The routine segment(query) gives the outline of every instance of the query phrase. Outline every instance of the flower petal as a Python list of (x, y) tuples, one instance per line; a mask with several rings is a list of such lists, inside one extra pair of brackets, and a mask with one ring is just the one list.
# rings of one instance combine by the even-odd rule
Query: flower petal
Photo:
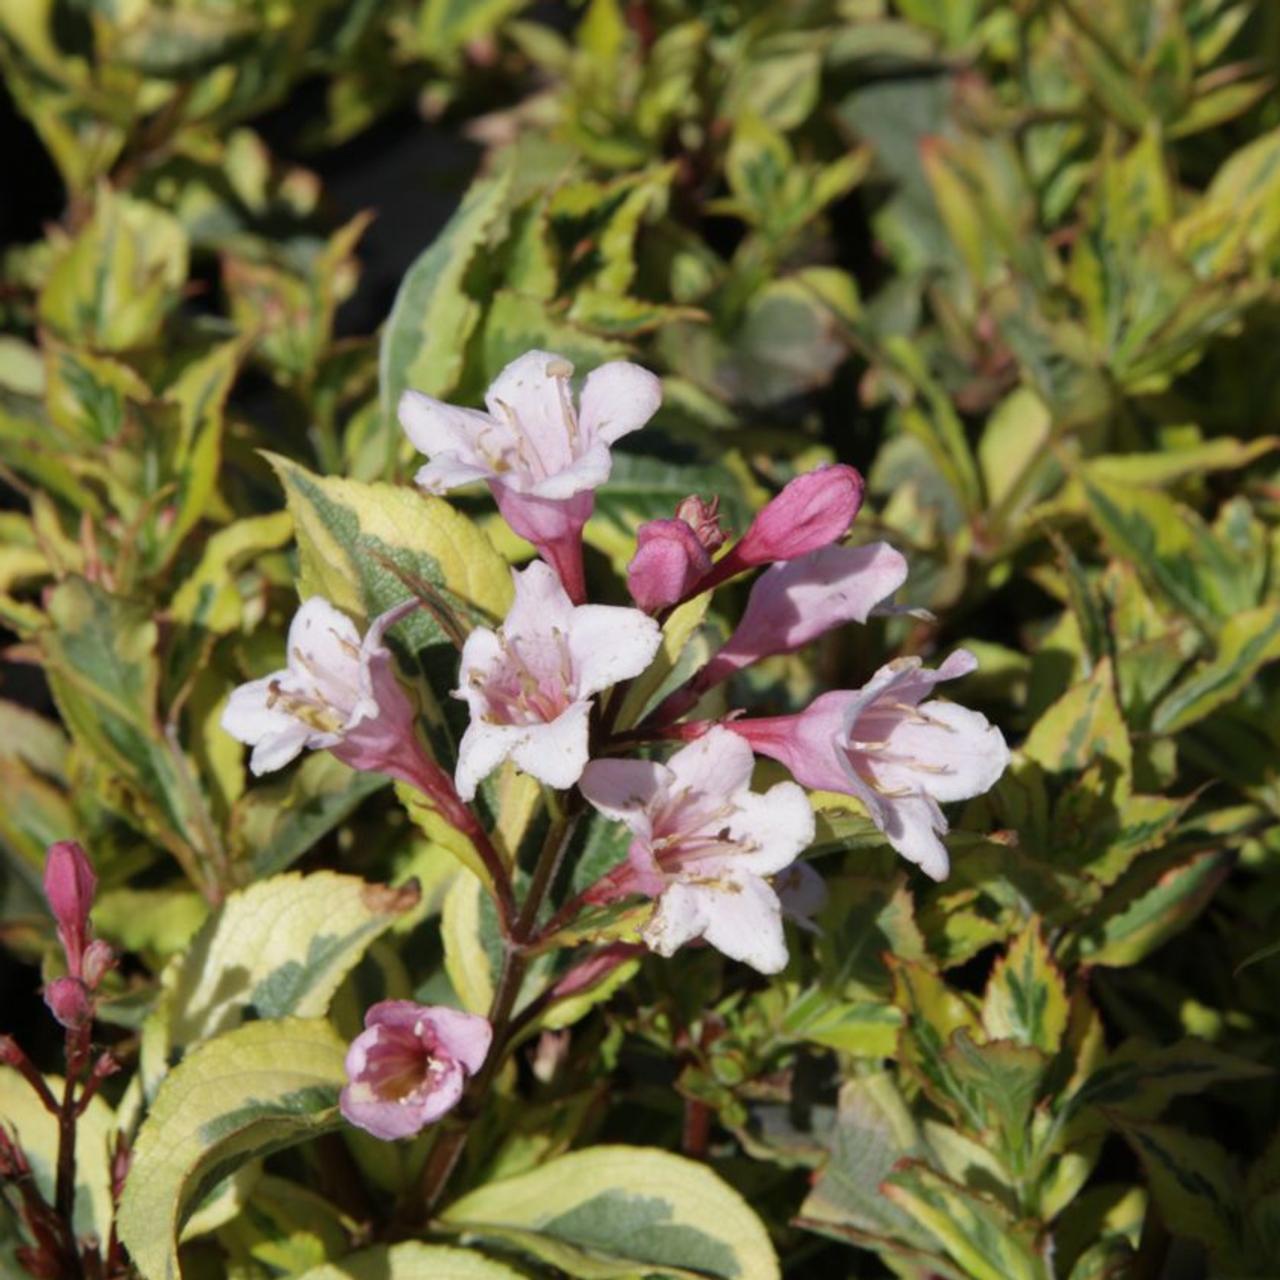
[(419, 452), (432, 459), (442, 454), (453, 454), (461, 461), (476, 462), (475, 443), (478, 437), (494, 428), (489, 416), (474, 410), (453, 406), (416, 391), (403, 392), (398, 407), (398, 418), (409, 440)]
[(708, 923), (706, 890), (680, 882), (669, 886), (661, 895), (656, 911), (641, 933), (647, 946), (659, 955), (670, 957), (686, 942), (701, 936)]
[(705, 909), (707, 921), (703, 934), (707, 942), (727, 956), (747, 964), (764, 974), (774, 974), (785, 968), (788, 958), (782, 922), (781, 905), (773, 889), (762, 879), (753, 875), (745, 875), (728, 882), (723, 890), (706, 889), (707, 902)]
[(612, 459), (607, 445), (602, 442), (593, 442), (554, 472), (542, 477), (512, 471), (503, 473), (502, 479), (511, 490), (549, 501), (563, 501), (585, 492), (595, 490), (607, 481), (611, 473)]
[(877, 822), (892, 846), (900, 855), (919, 866), (928, 876), (939, 881), (945, 879), (949, 871), (949, 859), (947, 851), (939, 836), (948, 830), (947, 820), (935, 801), (928, 795), (918, 793), (910, 796), (882, 798), (883, 823)]
[(656, 802), (672, 785), (673, 775), (668, 767), (655, 761), (632, 759), (600, 759), (591, 761), (586, 767), (579, 781), (579, 787), (586, 799), (601, 813), (614, 820), (624, 822), (634, 833), (647, 835), (651, 829), (649, 818), (643, 811)]
[(295, 688), (314, 691), (334, 709), (350, 714), (361, 697), (361, 635), (353, 620), (321, 596), (312, 596), (304, 601), (291, 622), (288, 635), (289, 681)]
[(790, 865), (800, 853), (812, 843), (815, 832), (815, 820), (813, 810), (803, 789), (792, 782), (780, 782), (765, 793), (744, 792), (735, 799), (736, 811), (729, 821), (729, 833), (732, 839), (744, 843), (744, 851), (731, 859), (733, 868), (759, 875), (773, 874)]
[(750, 746), (737, 735), (717, 725), (701, 737), (683, 747), (668, 759), (667, 765), (673, 776), (672, 790), (686, 790), (696, 796), (737, 800), (749, 785), (754, 767), (754, 758)]
[(461, 460), (452, 455), (442, 454), (420, 468), (415, 474), (414, 481), (417, 487), (430, 494), (439, 495), (468, 484), (491, 479), (494, 473), (491, 469), (482, 465)]
[(524, 737), (525, 726), (493, 724), (473, 714), (469, 725), (459, 745), (457, 765), (455, 771), (455, 786), (461, 798), (468, 803), (473, 799), (480, 782), (496, 769), (512, 754)]
[(479, 1070), (488, 1054), (492, 1040), (492, 1026), (485, 1017), (440, 1006), (432, 1006), (421, 1015), (434, 1030), (441, 1050), (464, 1067), (468, 1073), (474, 1074)]
[(650, 665), (661, 643), (661, 630), (657, 622), (637, 609), (617, 606), (586, 605), (573, 609), (568, 628), (568, 646), (573, 665), (575, 689), (580, 697), (588, 697), (621, 681), (640, 674)]
[(546, 723), (519, 727), (520, 735), (510, 753), (515, 765), (552, 788), (566, 790), (578, 781), (588, 761), (588, 720), (591, 704), (587, 699), (570, 704), (555, 720)]
[[(512, 571), (515, 591), (513, 603), (502, 625), (502, 633), (508, 643), (518, 645), (522, 654), (531, 657), (545, 645), (556, 643), (552, 632), (559, 631), (566, 639), (571, 636), (576, 612), (555, 571), (543, 561), (535, 561), (522, 571)], [(558, 666), (558, 650), (554, 660)]]
[(966, 799), (987, 792), (999, 779), (1009, 763), (1009, 750), (1000, 731), (981, 714), (950, 702), (932, 700), (917, 708), (925, 720), (902, 720), (890, 733), (886, 750), (894, 759), (882, 765), (873, 761), (876, 777), (892, 788), (903, 785), (926, 792), (940, 803)]
[(660, 406), (662, 398), (662, 383), (653, 373), (633, 363), (616, 361), (598, 367), (586, 378), (581, 395), (580, 424), (587, 437), (597, 437), (609, 443), (645, 425)]
[(573, 366), (561, 356), (534, 349), (519, 357), (504, 368), (486, 392), (486, 404), (491, 415), (500, 422), (510, 423), (536, 460), (529, 470), (550, 476), (566, 467), (573, 459), (569, 417), (572, 412), (568, 382)]

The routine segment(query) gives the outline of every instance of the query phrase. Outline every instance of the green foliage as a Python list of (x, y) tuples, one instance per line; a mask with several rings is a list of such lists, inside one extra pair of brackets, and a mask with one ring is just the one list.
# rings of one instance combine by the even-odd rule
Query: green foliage
[[(110, 1238), (109, 1141), (122, 1134), (134, 1153), (117, 1225), (141, 1277), (500, 1280), (548, 1267), (576, 1277), (824, 1275), (1087, 1280), (1173, 1272), (1243, 1278), (1280, 1273), (1276, 980), (1280, 975), (1280, 365), (1280, 13), (1268, 1), (749, 0), (589, 0), (555, 15), (516, 0), (22, 1), (0, 5), (5, 85), (58, 172), (63, 202), (41, 238), (5, 249), (0, 307), (0, 620), (10, 664), (38, 667), (52, 705), (15, 678), (0, 702), (0, 943), (52, 979), (61, 961), (38, 892), (45, 845), (80, 838), (100, 871), (96, 930), (128, 955), (107, 983), (99, 1027), (127, 1062), (82, 1117), (76, 1228)], [(814, 937), (792, 928), (790, 968), (766, 986), (703, 951), (627, 963), (567, 998), (541, 996), (595, 946), (634, 939), (643, 911), (597, 906), (554, 934), (517, 989), (518, 1065), (498, 1073), (445, 1201), (421, 1222), (416, 1190), (449, 1125), (394, 1148), (338, 1127), (343, 1051), (371, 1003), (406, 997), (487, 1011), (507, 957), (482, 852), (412, 791), (318, 753), (260, 780), (218, 723), (232, 687), (278, 669), (297, 598), (324, 593), (360, 623), (413, 596), (444, 603), (464, 631), (505, 614), (511, 565), (531, 554), (478, 494), (428, 499), (408, 486), (417, 461), (395, 418), (404, 389), (475, 406), (505, 363), (533, 346), (564, 354), (580, 373), (621, 356), (663, 375), (664, 405), (651, 427), (624, 440), (585, 534), (595, 598), (619, 603), (638, 525), (713, 492), (735, 531), (788, 477), (832, 458), (857, 464), (869, 482), (854, 538), (890, 541), (911, 563), (903, 611), (744, 673), (703, 705), (764, 715), (798, 709), (820, 690), (858, 686), (889, 656), (971, 648), (980, 664), (955, 695), (1002, 726), (1016, 759), (994, 791), (952, 814), (951, 877), (936, 885), (897, 863), (856, 800), (817, 793), (815, 861), (829, 888)], [(375, 333), (342, 310), (387, 245), (377, 208), (340, 222), (268, 112), (299, 107), (318, 168), (341, 170), (375, 123), (420, 114), (485, 148), (470, 185), (430, 160), (395, 177), (424, 196), (409, 267)], [(450, 769), (461, 727), (452, 638), (429, 609), (389, 633), (430, 749)], [(636, 725), (732, 625), (744, 594), (733, 587), (671, 613), (658, 660), (618, 701), (617, 724)], [(538, 786), (508, 770), (481, 789), (499, 857), (522, 890), (553, 815)], [(0, 1096), (48, 1199), (56, 1179), (53, 1123), (5, 1067)], [(574, 837), (547, 916), (626, 855), (617, 831), (593, 819)], [(0, 1209), (0, 1271), (13, 1266), (19, 1232), (7, 1198)], [(457, 197), (451, 217), (431, 235), (426, 191)]]

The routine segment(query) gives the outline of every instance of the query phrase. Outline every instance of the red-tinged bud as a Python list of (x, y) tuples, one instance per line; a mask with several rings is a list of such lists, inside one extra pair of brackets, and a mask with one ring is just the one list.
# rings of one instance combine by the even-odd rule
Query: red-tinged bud
[(676, 518), (682, 520), (692, 528), (699, 542), (709, 553), (715, 551), (725, 543), (727, 537), (719, 522), (719, 496), (714, 496), (708, 504), (696, 495), (690, 495), (679, 503), (675, 511)]
[(45, 987), (43, 995), (45, 1003), (57, 1021), (64, 1027), (70, 1030), (81, 1029), (92, 1020), (92, 1002), (85, 984), (78, 978), (69, 976), (56, 979)]
[(854, 467), (839, 464), (824, 466), (794, 478), (759, 512), (739, 542), (719, 561), (702, 589), (714, 586), (753, 566), (792, 560), (832, 544), (847, 533), (861, 505), (865, 481)]
[(0, 1063), (9, 1066), (16, 1066), (25, 1059), (25, 1055), (11, 1035), (0, 1035)]
[(84, 981), (91, 990), (96, 990), (107, 973), (117, 964), (118, 958), (116, 951), (111, 945), (99, 938), (89, 943), (84, 953), (82, 975)]
[(757, 515), (732, 554), (745, 566), (789, 560), (829, 545), (847, 533), (861, 506), (864, 484), (861, 474), (850, 465), (822, 466), (793, 479)]
[(48, 850), (44, 875), (45, 895), (56, 921), (58, 934), (66, 955), (69, 970), (73, 976), (80, 976), (84, 951), (90, 934), (89, 918), (97, 883), (91, 864), (82, 847), (76, 841), (62, 841), (51, 845)]
[(19, 1142), (16, 1130), (10, 1130), (0, 1123), (0, 1179), (15, 1181), (30, 1175), (31, 1171), (29, 1163)]
[(683, 600), (712, 569), (711, 558), (692, 527), (682, 518), (650, 521), (637, 531), (637, 552), (628, 566), (627, 583), (630, 594), (639, 608), (650, 614)]

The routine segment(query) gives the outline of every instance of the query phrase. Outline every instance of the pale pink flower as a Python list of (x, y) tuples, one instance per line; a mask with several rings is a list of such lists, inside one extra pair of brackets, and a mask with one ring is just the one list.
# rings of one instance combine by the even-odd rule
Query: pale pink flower
[(995, 784), (1008, 764), (1009, 752), (1001, 733), (980, 714), (943, 700), (924, 701), (937, 683), (963, 676), (976, 668), (976, 659), (959, 649), (936, 670), (924, 669), (917, 657), (898, 659), (882, 667), (862, 689), (824, 694), (798, 715), (731, 721), (727, 727), (745, 739), (755, 751), (781, 761), (807, 787), (846, 793), (857, 797), (893, 847), (935, 879), (943, 879), (949, 871), (948, 854), (940, 838), (949, 828), (939, 804), (978, 796)]
[(674, 719), (688, 711), (707, 691), (744, 668), (764, 658), (795, 651), (837, 626), (855, 621), (864, 624), (874, 609), (902, 585), (908, 573), (905, 557), (884, 542), (858, 547), (828, 546), (791, 561), (774, 563), (755, 580), (740, 622), (724, 646), (684, 689), (678, 690), (657, 714), (660, 721)]
[(305, 749), (327, 749), (353, 768), (402, 775), (398, 767), (413, 740), (414, 708), (394, 675), (392, 655), (383, 642), (383, 633), (415, 605), (400, 605), (375, 619), (362, 639), (354, 622), (326, 600), (315, 595), (303, 603), (290, 625), (287, 649), (288, 667), (234, 689), (222, 716), (222, 728), (240, 741), (253, 746), (249, 768), (258, 775), (281, 768)]
[(662, 638), (657, 623), (636, 609), (596, 605), (574, 606), (554, 572), (546, 565), (538, 562), (514, 573), (515, 600), (499, 631), (476, 627), (467, 638), (462, 653), (458, 696), (467, 702), (472, 717), (460, 745), (455, 781), (461, 797), (473, 799), (478, 783), (509, 757), (523, 771), (558, 789), (567, 789), (577, 781), (588, 760), (588, 717), (594, 695), (645, 670), (653, 660)]
[(574, 367), (560, 355), (534, 350), (510, 363), (485, 393), (487, 413), (448, 405), (418, 392), (406, 391), (399, 402), (399, 419), (413, 445), (431, 459), (417, 474), (416, 483), (428, 492), (440, 494), (471, 482), (486, 481), (505, 520), (555, 567), (575, 604), (585, 600), (581, 553), (581, 530), (593, 510), (594, 490), (608, 479), (611, 468), (610, 446), (622, 436), (643, 426), (661, 404), (660, 379), (635, 364), (614, 361), (599, 367), (586, 377), (577, 410), (569, 386)]
[(345, 1063), (349, 1082), (340, 1093), (340, 1110), (347, 1120), (384, 1141), (412, 1136), (447, 1113), (460, 1100), (467, 1078), (479, 1071), (491, 1047), (492, 1027), (485, 1018), (443, 1007), (422, 1005), (408, 1000), (388, 1000), (374, 1005), (365, 1013), (365, 1030), (350, 1044)]
[(762, 795), (749, 790), (754, 760), (749, 745), (723, 728), (714, 728), (676, 753), (665, 763), (631, 759), (604, 759), (591, 762), (582, 777), (581, 790), (598, 811), (625, 824), (633, 834), (626, 865), (610, 875), (591, 899), (597, 901), (638, 893), (657, 898), (657, 909), (642, 933), (648, 947), (667, 957), (685, 943), (700, 937), (725, 954), (768, 974), (784, 969), (787, 957), (779, 899), (766, 878), (787, 868), (814, 837), (814, 816), (804, 792), (793, 783), (781, 782)]

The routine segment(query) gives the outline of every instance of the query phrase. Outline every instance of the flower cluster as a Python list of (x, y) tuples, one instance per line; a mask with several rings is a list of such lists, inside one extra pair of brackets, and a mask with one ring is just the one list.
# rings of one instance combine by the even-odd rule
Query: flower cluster
[[(457, 690), (470, 715), (451, 778), (416, 737), (412, 699), (398, 681), (384, 636), (412, 602), (374, 620), (362, 638), (354, 622), (321, 598), (306, 600), (290, 627), (287, 667), (235, 690), (223, 718), (226, 729), (251, 746), (255, 773), (282, 767), (305, 747), (327, 749), (356, 768), (379, 770), (420, 789), (481, 847), (480, 824), (471, 805), (483, 780), (506, 762), (558, 792), (569, 792), (630, 832), (627, 859), (563, 908), (549, 926), (539, 926), (537, 898), (516, 911), (509, 875), (498, 859), (492, 866), (503, 928), (514, 955), (546, 943), (567, 915), (626, 900), (654, 902), (638, 933), (647, 948), (665, 957), (698, 940), (767, 974), (787, 965), (783, 916), (815, 901), (816, 877), (797, 860), (814, 838), (814, 813), (804, 787), (855, 796), (890, 845), (936, 879), (948, 873), (943, 804), (979, 795), (996, 782), (1009, 760), (1003, 736), (979, 714), (932, 696), (935, 686), (973, 670), (973, 656), (959, 650), (932, 671), (915, 658), (890, 661), (861, 688), (827, 693), (798, 715), (697, 719), (703, 695), (755, 662), (802, 648), (836, 626), (865, 622), (888, 603), (908, 575), (905, 558), (885, 543), (844, 545), (864, 497), (862, 477), (851, 466), (831, 465), (794, 477), (735, 540), (722, 528), (717, 499), (690, 495), (672, 515), (640, 526), (626, 580), (634, 608), (587, 603), (582, 537), (598, 487), (610, 477), (612, 442), (644, 425), (661, 404), (660, 381), (638, 366), (618, 361), (591, 372), (575, 405), (568, 360), (535, 350), (510, 364), (489, 389), (483, 414), (406, 392), (399, 413), (408, 437), (428, 458), (416, 482), (432, 494), (483, 481), (512, 529), (533, 544), (541, 558), (514, 573), (514, 603), (499, 627), (472, 627), (462, 643)], [(453, 1105), (491, 1052), (491, 1025), (476, 1016), (394, 1000), (374, 1007), (350, 1052), (342, 1106), (347, 1118), (383, 1138), (412, 1134)], [(651, 665), (662, 642), (662, 624), (677, 605), (758, 569), (738, 626), (706, 664), (638, 723), (618, 723), (626, 685)], [(549, 998), (612, 970), (633, 947), (615, 940), (548, 991)], [(758, 754), (782, 763), (795, 778), (758, 793), (750, 786)], [(555, 863), (534, 873), (538, 894), (554, 879)], [(653, 753), (670, 740), (685, 744), (663, 760)], [(572, 797), (557, 812), (576, 814), (582, 804)]]

